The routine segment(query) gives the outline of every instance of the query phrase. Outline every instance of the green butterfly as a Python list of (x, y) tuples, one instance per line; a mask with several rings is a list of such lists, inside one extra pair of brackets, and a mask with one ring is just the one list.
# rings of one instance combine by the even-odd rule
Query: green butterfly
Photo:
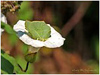
[(34, 39), (43, 41), (47, 40), (50, 36), (51, 32), (51, 28), (43, 21), (26, 21), (25, 23), (25, 27), (27, 31), (28, 29), (28, 35), (29, 35)]

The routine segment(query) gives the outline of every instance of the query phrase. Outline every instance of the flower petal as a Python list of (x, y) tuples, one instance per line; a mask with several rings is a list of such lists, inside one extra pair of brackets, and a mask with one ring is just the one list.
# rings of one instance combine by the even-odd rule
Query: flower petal
[[(1, 13), (1, 21), (7, 24), (7, 21), (5, 16)], [(1, 30), (1, 34), (0, 34), (1, 36), (4, 31), (4, 29), (0, 28)]]
[(4, 31), (4, 29), (0, 28), (1, 33), (0, 36), (1, 36)]
[(1, 29), (1, 33), (5, 30), (1, 28), (0, 29)]
[(21, 20), (20, 20), (15, 24), (13, 29), (17, 32), (20, 31), (24, 32), (28, 32), (25, 28), (25, 21)]
[(1, 21), (7, 24), (7, 21), (5, 16), (1, 13)]
[(54, 48), (62, 46), (64, 43), (65, 38), (64, 38), (52, 27), (48, 24), (46, 25), (50, 26), (51, 30), (51, 36), (49, 39), (48, 38), (46, 42), (45, 40), (45, 46), (50, 48)]
[(25, 44), (30, 45), (34, 47), (40, 47), (44, 46), (43, 42), (38, 40), (35, 40), (30, 37), (25, 33), (28, 32), (25, 28), (25, 21), (20, 20), (15, 24), (13, 29), (16, 31), (18, 36), (19, 36), (20, 40), (22, 40)]
[(44, 43), (42, 41), (36, 40), (35, 40), (31, 38), (26, 34), (23, 34), (23, 35), (19, 37), (21, 41), (22, 40), (25, 44), (30, 45), (34, 47), (40, 47), (44, 46)]
[(65, 38), (64, 38), (52, 27), (48, 24), (47, 24), (51, 29), (51, 37), (46, 40), (45, 42), (37, 40), (32, 39), (31, 37), (26, 34), (26, 32), (28, 32), (25, 28), (25, 21), (20, 20), (17, 22), (18, 23), (14, 25), (14, 30), (17, 32), (20, 39), (21, 40), (22, 40), (25, 44), (30, 45), (34, 47), (41, 47), (45, 46), (51, 48), (59, 47), (63, 45)]

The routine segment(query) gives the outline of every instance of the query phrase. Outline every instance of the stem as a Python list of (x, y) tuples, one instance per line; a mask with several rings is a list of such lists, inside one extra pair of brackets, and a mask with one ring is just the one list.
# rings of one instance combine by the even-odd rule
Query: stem
[(18, 65), (21, 70), (22, 71), (23, 71), (22, 67), (18, 64)]
[(79, 22), (83, 17), (85, 14), (91, 3), (92, 2), (82, 2), (81, 4), (75, 13), (67, 23), (66, 21), (66, 23), (62, 29), (62, 34), (64, 37), (68, 35), (68, 34)]
[(26, 72), (28, 70), (29, 62), (27, 62), (26, 69), (23, 71)]
[(29, 62), (27, 62), (26, 69), (24, 71), (22, 68), (18, 63), (18, 65), (20, 69), (24, 72), (26, 72), (28, 70)]

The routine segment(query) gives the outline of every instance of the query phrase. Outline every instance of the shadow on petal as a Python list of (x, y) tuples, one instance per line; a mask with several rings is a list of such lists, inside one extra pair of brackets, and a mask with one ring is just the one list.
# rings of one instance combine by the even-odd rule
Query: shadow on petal
[(17, 33), (18, 37), (20, 37), (25, 34), (26, 34), (26, 32), (18, 31)]

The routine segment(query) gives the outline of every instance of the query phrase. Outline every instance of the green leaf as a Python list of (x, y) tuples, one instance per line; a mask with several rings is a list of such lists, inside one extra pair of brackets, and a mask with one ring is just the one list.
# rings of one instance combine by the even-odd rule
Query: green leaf
[(5, 23), (1, 21), (1, 28), (3, 28), (6, 32), (10, 34), (14, 34), (15, 36), (15, 31), (13, 29), (10, 25), (6, 24)]
[(43, 41), (49, 38), (51, 33), (51, 30), (49, 26), (43, 21), (35, 21), (29, 22), (31, 21), (26, 21), (25, 23), (25, 27), (28, 31), (30, 35), (31, 35), (33, 39), (38, 39)]
[(18, 15), (19, 19), (24, 20), (31, 20), (33, 17), (33, 12), (31, 8), (30, 7), (30, 3), (25, 1), (26, 2), (22, 2), (19, 10)]
[(1, 74), (8, 74), (8, 73), (4, 71), (1, 69)]
[(5, 73), (12, 74), (13, 72), (20, 73), (18, 74), (23, 73), (19, 67), (18, 66), (15, 59), (11, 56), (5, 53), (3, 53), (5, 52), (1, 50), (1, 66), (2, 64), (1, 69), (2, 73)]
[(1, 57), (1, 69), (9, 74), (13, 74), (14, 68), (14, 67), (7, 59), (2, 56)]

